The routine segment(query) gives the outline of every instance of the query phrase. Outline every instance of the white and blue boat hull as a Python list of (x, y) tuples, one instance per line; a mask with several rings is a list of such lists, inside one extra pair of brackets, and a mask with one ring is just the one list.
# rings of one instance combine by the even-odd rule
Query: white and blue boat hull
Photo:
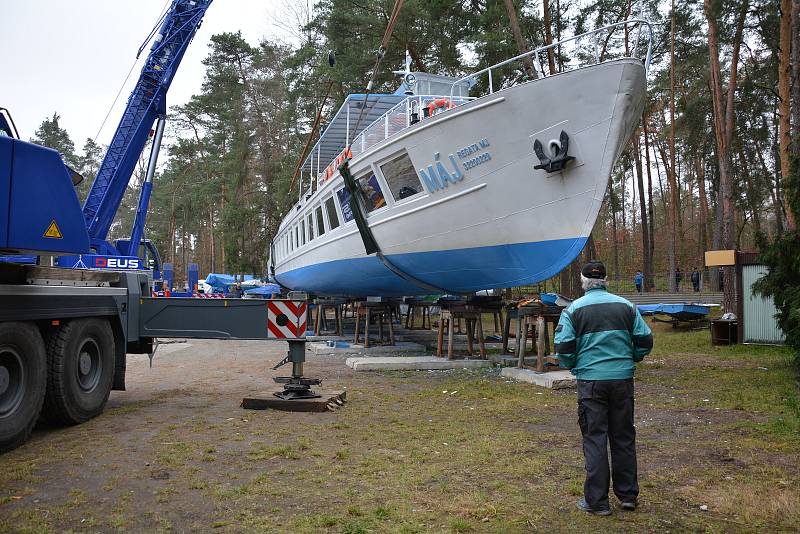
[[(571, 71), (498, 91), (408, 127), (351, 159), (350, 167), (356, 177), (372, 169), (385, 191), (387, 206), (369, 214), (366, 220), (384, 256), (401, 271), (426, 284), (453, 293), (467, 293), (489, 288), (503, 288), (536, 283), (556, 275), (581, 252), (597, 218), (613, 165), (640, 120), (645, 98), (645, 67), (638, 59), (622, 59)], [(427, 294), (432, 292), (394, 273), (375, 255), (366, 255), (363, 242), (354, 222), (348, 222), (307, 243), (273, 255), (276, 280), (285, 287), (324, 295), (387, 296)], [(381, 163), (406, 152), (426, 189), (424, 193), (394, 202), (381, 175)], [(570, 137), (569, 154), (577, 158), (559, 173), (533, 169), (540, 162), (533, 149), (536, 138), (547, 147), (564, 130)], [(278, 233), (278, 243), (300, 220), (343, 185), (337, 173), (285, 218)], [(341, 205), (336, 206), (342, 221)]]

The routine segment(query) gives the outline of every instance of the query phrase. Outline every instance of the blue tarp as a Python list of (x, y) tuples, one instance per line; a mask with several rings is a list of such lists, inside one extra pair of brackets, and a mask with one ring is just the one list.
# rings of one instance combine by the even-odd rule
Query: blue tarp
[(280, 294), (281, 290), (277, 284), (267, 284), (263, 286), (251, 289), (245, 290), (244, 293), (248, 295), (262, 295), (267, 296), (276, 294)]
[(694, 304), (650, 304), (646, 305), (638, 305), (637, 307), (642, 315), (664, 314), (682, 321), (686, 321), (702, 319), (710, 313), (710, 306)]
[(248, 275), (238, 276), (238, 280), (232, 275), (213, 273), (209, 273), (205, 279), (205, 283), (212, 287), (214, 293), (222, 293), (227, 292), (227, 288), (237, 282), (244, 282), (243, 285), (249, 285), (245, 282), (256, 280), (256, 277), (252, 275)]

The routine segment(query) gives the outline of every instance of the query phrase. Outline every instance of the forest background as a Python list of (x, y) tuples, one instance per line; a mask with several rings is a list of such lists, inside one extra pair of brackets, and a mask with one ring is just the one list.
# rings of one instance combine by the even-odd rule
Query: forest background
[[(638, 129), (612, 173), (601, 212), (584, 256), (604, 259), (613, 278), (630, 280), (638, 269), (645, 273), (645, 291), (660, 280), (674, 291), (678, 267), (686, 273), (703, 265), (703, 251), (714, 249), (762, 250), (777, 275), (763, 287), (773, 293), (800, 271), (796, 264), (781, 265), (798, 249), (794, 223), (798, 214), (798, 148), (800, 144), (800, 0), (405, 0), (377, 78), (375, 92), (392, 92), (399, 83), (391, 71), (401, 68), (408, 49), (414, 70), (461, 76), (531, 49), (601, 26), (637, 17), (651, 21), (655, 34), (646, 108)], [(239, 33), (214, 35), (205, 61), (206, 77), (197, 94), (169, 116), (167, 153), (156, 176), (146, 234), (179, 274), (189, 262), (199, 263), (201, 274), (212, 272), (266, 274), (269, 244), (284, 214), (298, 196), (288, 188), (330, 80), (333, 91), (321, 110), (322, 130), (349, 93), (363, 92), (394, 5), (394, 0), (322, 0), (311, 5), (297, 2), (290, 11), (294, 16), (280, 23), (300, 44), (291, 45), (266, 37), (259, 43), (247, 43)], [(87, 178), (78, 193), (84, 197), (105, 151), (89, 138), (78, 151), (56, 113), (42, 123), (32, 140), (56, 149)], [(112, 238), (128, 236), (144, 171), (145, 153), (112, 229)], [(567, 60), (558, 53), (544, 56), (537, 75), (554, 74), (565, 68)], [(509, 85), (531, 77), (530, 66), (521, 63), (503, 72), (500, 84)], [(560, 275), (560, 290), (572, 293), (578, 273), (575, 264)], [(726, 308), (732, 309), (732, 283), (726, 286)], [(717, 287), (717, 270), (711, 270), (707, 285)], [(331, 50), (338, 60), (332, 69), (327, 62)]]

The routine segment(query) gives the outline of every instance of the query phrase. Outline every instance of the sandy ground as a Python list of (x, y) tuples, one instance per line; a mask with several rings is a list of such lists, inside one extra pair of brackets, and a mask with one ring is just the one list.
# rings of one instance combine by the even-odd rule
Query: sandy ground
[[(573, 509), (582, 484), (582, 465), (573, 391), (549, 391), (500, 379), (497, 370), (442, 372), (355, 373), (344, 366), (344, 356), (308, 357), (306, 375), (323, 378), (326, 389), (347, 388), (348, 404), (335, 413), (296, 413), (244, 410), (238, 406), (243, 396), (273, 387), (271, 376), (290, 373), (289, 365), (272, 372), (270, 368), (286, 355), (286, 343), (223, 341), (192, 341), (161, 345), (151, 369), (146, 356), (128, 356), (128, 392), (113, 392), (103, 415), (83, 425), (66, 428), (37, 428), (28, 443), (0, 458), (0, 532), (120, 531), (341, 532), (531, 532), (544, 529), (555, 531), (790, 531), (800, 516), (797, 436), (769, 426), (776, 413), (767, 413), (748, 395), (737, 397), (739, 387), (764, 388), (761, 397), (776, 391), (768, 382), (740, 382), (756, 366), (752, 361), (696, 355), (655, 355), (640, 369), (637, 399), (642, 507), (633, 514), (617, 511), (611, 519), (589, 517)], [(757, 360), (774, 368), (783, 355)]]

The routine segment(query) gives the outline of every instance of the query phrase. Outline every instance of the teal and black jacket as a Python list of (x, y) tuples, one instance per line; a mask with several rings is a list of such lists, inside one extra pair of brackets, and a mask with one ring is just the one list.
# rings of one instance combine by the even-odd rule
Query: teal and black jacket
[(624, 298), (612, 294), (603, 288), (594, 288), (587, 291), (586, 295), (576, 300), (562, 312), (555, 334), (555, 348), (562, 366), (569, 368), (579, 380), (615, 380), (631, 378), (634, 374), (635, 362), (639, 362), (652, 350), (653, 342), (652, 333), (635, 306)]

